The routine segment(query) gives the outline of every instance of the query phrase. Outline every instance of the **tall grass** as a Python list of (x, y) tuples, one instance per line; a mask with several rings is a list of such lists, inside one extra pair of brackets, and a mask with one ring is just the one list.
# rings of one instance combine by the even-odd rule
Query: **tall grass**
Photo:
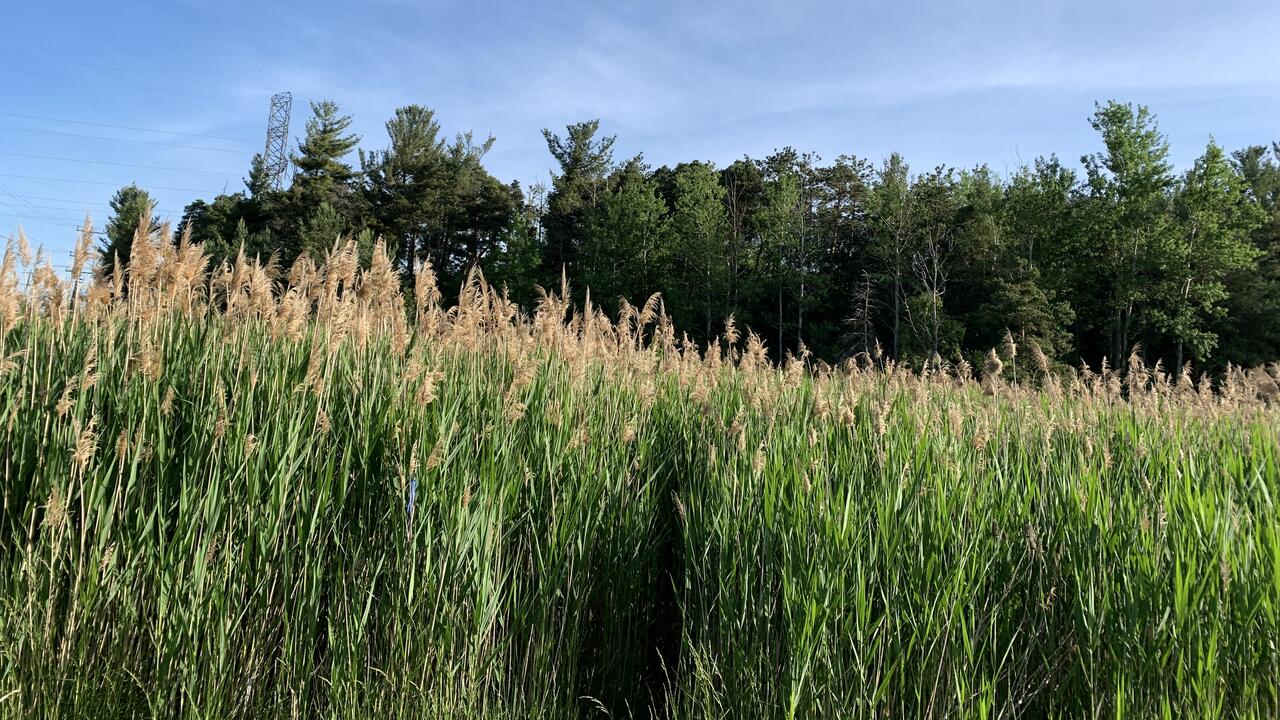
[(380, 249), (369, 271), (357, 270), (353, 247), (340, 246), (318, 267), (304, 258), (285, 280), (247, 258), (206, 276), (199, 247), (150, 243), (140, 232), (129, 275), (70, 284), (39, 264), (26, 285), (17, 282), (24, 248), (11, 244), (0, 272), (0, 717), (482, 717), (1230, 717), (1280, 715), (1280, 517), (1280, 413), (1265, 401), (1275, 379), (1234, 370), (1217, 387), (1141, 366), (1057, 376), (1032, 364), (1010, 384), (994, 351), (981, 383), (962, 370), (911, 371), (864, 357), (841, 368), (768, 365), (758, 338), (740, 342), (733, 327), (709, 349), (678, 342), (657, 298), (611, 322), (589, 305), (575, 312), (560, 291), (526, 317), (475, 275), (452, 310), (443, 310), (428, 266), (405, 297)]

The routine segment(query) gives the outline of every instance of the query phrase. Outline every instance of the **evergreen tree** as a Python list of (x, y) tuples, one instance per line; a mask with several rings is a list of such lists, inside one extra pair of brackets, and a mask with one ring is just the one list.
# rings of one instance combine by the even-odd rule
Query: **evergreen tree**
[(671, 290), (680, 289), (680, 302), (671, 304), (682, 310), (687, 328), (693, 330), (698, 323), (703, 327), (699, 338), (705, 341), (713, 337), (712, 327), (728, 314), (722, 303), (728, 280), (725, 258), (728, 223), (725, 211), (725, 192), (712, 165), (708, 163), (694, 162), (678, 166), (675, 170), (676, 193), (671, 217), (676, 265)]
[(296, 170), (293, 180), (293, 190), (319, 203), (332, 201), (338, 198), (355, 177), (356, 173), (344, 160), (357, 145), (360, 138), (354, 134), (346, 134), (352, 120), (349, 115), (340, 115), (338, 105), (330, 100), (311, 102), (313, 117), (307, 121), (305, 137), (299, 142), (298, 151), (290, 156)]
[(560, 167), (560, 173), (554, 177), (546, 214), (543, 220), (546, 232), (546, 247), (543, 254), (547, 279), (558, 278), (562, 270), (572, 277), (578, 273), (586, 213), (600, 200), (607, 188), (606, 179), (612, 168), (612, 150), (615, 140), (613, 136), (598, 138), (599, 120), (592, 120), (567, 126), (565, 138), (544, 129), (543, 134), (550, 152)]
[(670, 262), (668, 209), (640, 156), (626, 162), (613, 173), (609, 183), (612, 187), (585, 215), (582, 241), (581, 280), (601, 304), (608, 304), (620, 298), (639, 303), (656, 291), (671, 291), (667, 282), (672, 268)]
[(442, 233), (445, 227), (444, 196), (450, 183), (445, 142), (440, 137), (440, 128), (432, 110), (418, 105), (410, 105), (396, 110), (393, 118), (385, 124), (391, 145), (385, 150), (361, 155), (361, 163), (366, 180), (365, 195), (370, 208), (372, 227), (384, 238), (406, 277), (413, 273), (414, 260), (431, 255), (431, 241)]
[[(359, 136), (347, 133), (352, 117), (340, 114), (336, 103), (328, 100), (310, 103), (313, 115), (307, 122), (305, 135), (291, 159), (296, 169), (289, 192), (289, 231), (278, 247), (282, 262), (287, 266), (303, 251), (316, 252), (321, 248), (329, 250), (339, 236), (356, 230), (361, 209), (358, 205), (355, 182), (357, 174), (345, 159), (359, 142)], [(325, 240), (316, 234), (322, 231), (335, 233)]]
[(100, 262), (99, 267), (104, 277), (114, 272), (116, 259), (126, 268), (129, 262), (132, 246), (138, 230), (144, 219), (149, 219), (148, 226), (152, 240), (157, 236), (161, 226), (159, 216), (152, 216), (156, 204), (148, 192), (140, 188), (134, 183), (119, 189), (110, 200), (111, 215), (105, 227), (105, 239), (100, 246)]

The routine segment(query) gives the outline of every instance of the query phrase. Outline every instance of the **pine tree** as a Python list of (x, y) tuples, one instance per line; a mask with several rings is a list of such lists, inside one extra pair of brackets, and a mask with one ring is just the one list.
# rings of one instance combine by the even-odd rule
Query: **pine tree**
[[(338, 236), (359, 228), (356, 221), (361, 214), (355, 184), (357, 174), (344, 159), (359, 142), (359, 136), (346, 133), (351, 123), (351, 116), (340, 115), (337, 104), (328, 100), (311, 103), (313, 117), (307, 121), (305, 135), (291, 159), (296, 169), (290, 189), (288, 205), (289, 229), (278, 250), (285, 265), (290, 264), (304, 250), (315, 252), (322, 246), (327, 252)], [(321, 239), (320, 232), (333, 233), (326, 241)]]
[(160, 220), (158, 216), (152, 216), (156, 204), (148, 192), (140, 188), (134, 183), (119, 189), (110, 201), (111, 215), (105, 227), (106, 237), (100, 248), (100, 270), (103, 276), (109, 275), (113, 272), (117, 257), (123, 266), (127, 267), (136, 233), (145, 218), (149, 220), (148, 226), (153, 239), (160, 229)]
[(724, 262), (728, 227), (725, 209), (725, 193), (712, 164), (696, 162), (677, 166), (675, 173), (676, 194), (671, 216), (675, 247), (677, 284), (680, 288), (690, 328), (696, 316), (703, 326), (702, 340), (713, 338), (712, 327), (728, 316), (728, 310), (720, 304), (727, 284), (727, 268)]
[(609, 178), (610, 189), (583, 216), (580, 281), (591, 289), (593, 297), (603, 304), (623, 297), (633, 302), (641, 301), (654, 292), (668, 290), (667, 282), (671, 271), (670, 261), (668, 208), (641, 157), (626, 161)]
[(343, 160), (357, 145), (360, 138), (354, 134), (345, 134), (353, 119), (346, 115), (340, 115), (337, 104), (328, 100), (311, 103), (313, 117), (307, 121), (305, 136), (291, 159), (297, 170), (293, 180), (293, 187), (295, 191), (315, 199), (316, 203), (333, 200), (343, 187), (351, 182), (356, 174), (350, 165)]
[(547, 246), (542, 254), (548, 281), (559, 276), (562, 270), (572, 277), (578, 273), (586, 213), (599, 202), (607, 189), (607, 177), (612, 169), (612, 150), (616, 137), (598, 137), (599, 119), (569, 125), (563, 138), (544, 128), (543, 134), (550, 152), (560, 167), (560, 173), (554, 178), (544, 222)]
[(387, 149), (361, 155), (361, 163), (366, 180), (365, 195), (369, 205), (373, 227), (386, 241), (406, 278), (412, 274), (415, 260), (430, 253), (430, 241), (440, 235), (445, 225), (443, 196), (449, 183), (445, 142), (439, 137), (440, 128), (432, 110), (417, 104), (396, 109), (394, 118), (385, 123), (390, 143)]

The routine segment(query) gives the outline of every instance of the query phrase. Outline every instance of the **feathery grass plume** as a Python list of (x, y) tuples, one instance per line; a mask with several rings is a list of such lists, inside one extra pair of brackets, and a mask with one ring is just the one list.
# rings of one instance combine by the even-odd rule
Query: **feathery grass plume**
[(29, 266), (33, 263), (34, 257), (31, 246), (25, 234), (23, 227), (19, 225), (16, 232), (16, 238), (15, 242), (19, 261), (24, 266)]
[(758, 371), (768, 365), (767, 351), (763, 340), (753, 331), (749, 330), (745, 349), (738, 367), (748, 372)]
[(1003, 358), (1010, 366), (1012, 373), (1012, 382), (1015, 386), (1018, 384), (1017, 371), (1017, 361), (1018, 347), (1010, 330), (1007, 327), (1001, 343), (1001, 351)]
[(1006, 328), (1001, 345), (1001, 353), (1006, 361), (1012, 362), (1016, 360), (1018, 351), (1018, 347), (1010, 330)]
[(303, 291), (297, 287), (290, 287), (280, 299), (276, 314), (273, 319), (272, 328), (276, 337), (285, 337), (295, 340), (301, 339), (304, 335), (310, 314), (311, 304)]
[(1275, 403), (1280, 402), (1280, 385), (1262, 368), (1253, 368), (1248, 371), (1247, 378), (1259, 398), (1268, 403)]
[(144, 377), (153, 382), (158, 380), (163, 370), (163, 348), (158, 346), (149, 335), (144, 335), (141, 341), (138, 354), (137, 367)]
[(1040, 374), (1042, 379), (1047, 379), (1051, 372), (1051, 364), (1049, 359), (1040, 346), (1034, 339), (1029, 341), (1031, 356), (1035, 367)]
[(109, 300), (115, 300), (124, 297), (124, 290), (126, 279), (126, 270), (117, 251), (113, 256), (112, 270), (109, 278), (111, 291), (110, 290)]
[(313, 293), (318, 282), (319, 278), (318, 270), (313, 259), (308, 252), (304, 251), (293, 260), (287, 279), (289, 288), (296, 290), (301, 294), (314, 301), (318, 299)]
[(86, 213), (81, 228), (80, 234), (73, 251), (73, 260), (70, 270), (70, 277), (74, 287), (78, 289), (80, 280), (86, 268), (96, 261), (97, 254), (93, 246), (95, 235), (91, 215)]
[(197, 289), (203, 286), (208, 270), (209, 260), (203, 244), (192, 242), (192, 227), (188, 224), (183, 230), (176, 247), (172, 253), (167, 275), (169, 296), (171, 304), (188, 313), (196, 308)]
[(55, 413), (58, 418), (64, 418), (74, 405), (71, 401), (71, 397), (76, 385), (76, 378), (72, 378), (65, 387), (55, 407)]
[(80, 473), (84, 472), (92, 460), (97, 448), (98, 437), (95, 431), (96, 418), (91, 418), (79, 435), (73, 448), (72, 461), (74, 467)]
[(983, 380), (987, 383), (994, 383), (1000, 376), (1005, 365), (993, 347), (987, 354), (983, 367)]
[(881, 401), (875, 414), (875, 431), (877, 436), (883, 439), (887, 433), (888, 429), (888, 422), (893, 406), (891, 401), (886, 398)]
[(1135, 344), (1132, 348), (1127, 360), (1127, 366), (1128, 370), (1125, 376), (1124, 383), (1131, 395), (1145, 393), (1149, 388), (1150, 375), (1141, 355), (1141, 344)]
[(62, 490), (60, 486), (54, 486), (44, 506), (44, 516), (42, 522), (43, 527), (55, 531), (59, 530), (66, 524), (67, 518), (66, 502), (64, 499)]
[(15, 240), (11, 238), (6, 244), (5, 251), (0, 262), (0, 338), (4, 337), (16, 324), (21, 313), (21, 304), (22, 299), (18, 271), (20, 254)]
[(731, 350), (735, 347), (740, 337), (736, 322), (735, 316), (732, 312), (724, 321), (724, 337), (727, 344)]
[(0, 380), (4, 379), (6, 375), (15, 370), (19, 367), (18, 359), (28, 353), (25, 348), (20, 350), (16, 350), (0, 358)]
[[(152, 289), (153, 282), (158, 271), (159, 249), (152, 236), (157, 230), (151, 226), (155, 203), (149, 203), (140, 217), (131, 242), (128, 265), (125, 271), (129, 293), (136, 297), (143, 295)], [(167, 234), (167, 222), (163, 227), (161, 234)]]
[[(156, 275), (136, 292), (71, 292), (52, 302), (49, 279), (18, 287), (16, 240), (0, 266), (0, 288), (11, 301), (0, 364), (0, 493), (10, 514), (0, 516), (0, 688), (2, 714), (134, 717), (181, 694), (184, 713), (205, 717), (578, 717), (588, 695), (608, 714), (683, 717), (873, 717), (1084, 716), (1120, 704), (1142, 718), (1175, 707), (1191, 715), (1272, 716), (1277, 634), (1261, 617), (1275, 592), (1270, 557), (1269, 501), (1280, 489), (1274, 371), (1230, 368), (1221, 390), (1175, 391), (1157, 363), (1149, 398), (1119, 392), (1126, 374), (1082, 368), (1069, 387), (1035, 361), (1044, 382), (1005, 386), (990, 398), (967, 383), (973, 368), (931, 361), (924, 370), (866, 351), (834, 371), (799, 354), (781, 367), (747, 328), (741, 359), (689, 341), (666, 315), (658, 295), (611, 320), (597, 307), (574, 308), (565, 280), (527, 316), (475, 272), (446, 313), (427, 265), (406, 299), (382, 247), (363, 273), (350, 240), (336, 247), (321, 273), (301, 259), (282, 282), (273, 262), (238, 254), (204, 280), (185, 240), (156, 246)], [(1172, 567), (1217, 569), (1210, 592), (1169, 592)], [(983, 384), (999, 383), (1005, 360), (995, 348)], [(737, 328), (726, 320), (725, 346), (735, 350)], [(1090, 602), (1080, 601), (1080, 578), (1089, 577)], [(956, 643), (955, 627), (983, 629)]]

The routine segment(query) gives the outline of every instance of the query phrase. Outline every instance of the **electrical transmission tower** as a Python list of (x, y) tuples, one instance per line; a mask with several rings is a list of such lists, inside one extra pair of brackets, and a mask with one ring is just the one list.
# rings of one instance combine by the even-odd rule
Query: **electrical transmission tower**
[(270, 109), (265, 148), (263, 159), (267, 175), (274, 187), (280, 189), (289, 166), (287, 143), (292, 100), (290, 91), (273, 94), (270, 101)]

